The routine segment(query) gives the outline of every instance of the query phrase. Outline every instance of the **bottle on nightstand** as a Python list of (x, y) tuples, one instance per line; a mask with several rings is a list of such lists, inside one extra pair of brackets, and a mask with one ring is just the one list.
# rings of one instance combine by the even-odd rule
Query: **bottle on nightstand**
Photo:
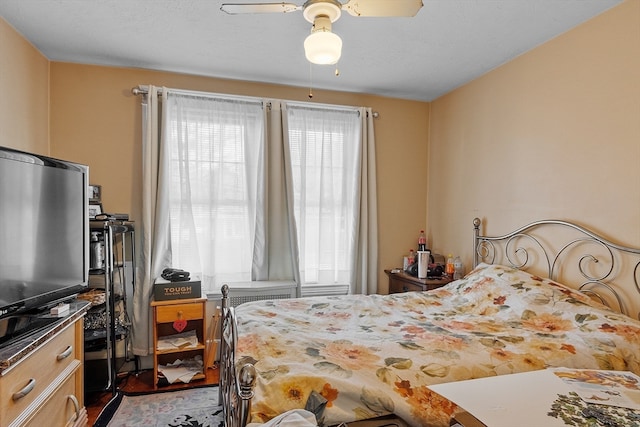
[(448, 254), (448, 256), (446, 262), (445, 272), (448, 277), (453, 278), (455, 270), (453, 254)]
[(454, 260), (454, 270), (453, 279), (456, 280), (461, 279), (464, 275), (464, 265), (461, 259), (458, 255)]
[(411, 252), (413, 252), (413, 250), (410, 250), (410, 253), (407, 255), (403, 257), (403, 270), (407, 270), (410, 265), (413, 261)]
[(424, 230), (420, 230), (420, 232), (418, 240), (418, 251), (427, 251), (426, 238), (426, 236)]

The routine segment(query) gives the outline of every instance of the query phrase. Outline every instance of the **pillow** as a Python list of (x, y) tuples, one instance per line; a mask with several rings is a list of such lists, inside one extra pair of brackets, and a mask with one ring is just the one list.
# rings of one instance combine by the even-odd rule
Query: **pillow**
[(446, 285), (454, 295), (455, 303), (459, 311), (472, 314), (489, 315), (498, 315), (503, 314), (510, 317), (515, 314), (519, 316), (533, 306), (540, 307), (548, 305), (549, 310), (561, 311), (564, 304), (570, 304), (573, 308), (577, 305), (588, 305), (601, 308), (607, 308), (580, 292), (546, 278), (541, 277), (512, 267), (501, 265), (480, 264), (464, 278)]

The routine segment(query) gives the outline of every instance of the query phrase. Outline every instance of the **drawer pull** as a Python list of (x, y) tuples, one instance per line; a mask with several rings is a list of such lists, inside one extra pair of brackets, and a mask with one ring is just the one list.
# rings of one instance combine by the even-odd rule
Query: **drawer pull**
[(57, 360), (60, 361), (66, 358), (72, 354), (73, 350), (73, 346), (68, 346), (63, 352), (57, 355)]
[(74, 395), (68, 395), (67, 398), (71, 401), (74, 406), (75, 410), (75, 416), (74, 420), (78, 420), (80, 417), (80, 407), (79, 403), (77, 399)]
[(28, 384), (21, 390), (13, 394), (12, 397), (13, 400), (16, 401), (24, 397), (31, 392), (34, 388), (36, 384), (36, 380), (34, 379), (30, 379)]

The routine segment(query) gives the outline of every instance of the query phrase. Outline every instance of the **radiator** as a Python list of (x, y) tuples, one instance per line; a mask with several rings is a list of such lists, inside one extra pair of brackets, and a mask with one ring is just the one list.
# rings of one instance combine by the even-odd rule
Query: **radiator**
[(234, 282), (228, 283), (229, 289), (229, 306), (234, 307), (247, 302), (261, 300), (296, 298), (296, 283), (292, 281), (255, 281), (253, 282)]

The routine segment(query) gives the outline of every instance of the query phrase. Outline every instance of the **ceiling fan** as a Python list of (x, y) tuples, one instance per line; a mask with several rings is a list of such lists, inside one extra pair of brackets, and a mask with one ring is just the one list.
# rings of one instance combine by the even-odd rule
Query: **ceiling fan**
[(229, 14), (286, 13), (302, 10), (303, 15), (306, 20), (313, 24), (310, 35), (304, 40), (305, 56), (311, 62), (317, 64), (336, 64), (341, 56), (342, 41), (339, 36), (331, 31), (331, 24), (340, 18), (342, 9), (354, 17), (414, 17), (423, 5), (421, 0), (349, 0), (345, 3), (335, 0), (307, 0), (304, 4), (298, 5), (291, 3), (225, 3), (221, 5), (221, 10)]

